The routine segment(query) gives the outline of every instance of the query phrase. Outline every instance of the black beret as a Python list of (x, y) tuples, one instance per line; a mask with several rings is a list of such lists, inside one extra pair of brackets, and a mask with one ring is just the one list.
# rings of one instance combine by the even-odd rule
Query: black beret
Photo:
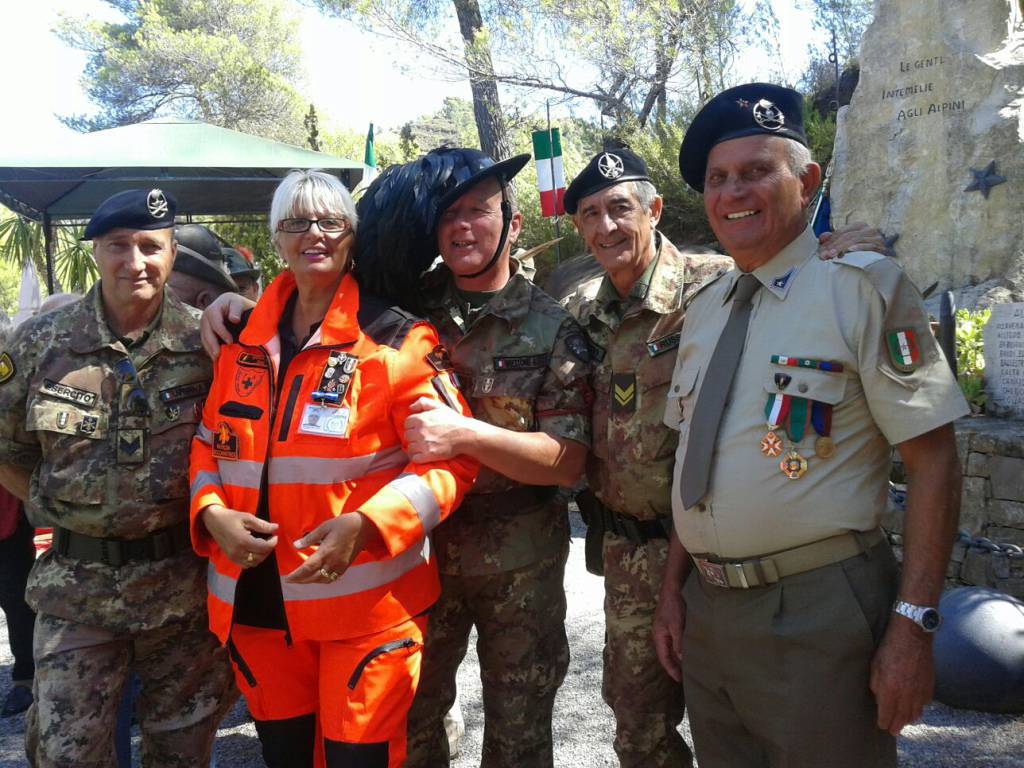
[(231, 247), (222, 247), (221, 250), (229, 272), (232, 277), (241, 276), (257, 277), (260, 273), (259, 269), (253, 264), (247, 260), (243, 254), (236, 249)]
[(623, 147), (601, 152), (593, 157), (583, 171), (576, 176), (568, 188), (564, 196), (564, 206), (567, 213), (572, 215), (576, 213), (579, 201), (585, 197), (611, 186), (627, 181), (650, 180), (647, 167), (643, 160), (628, 148)]
[(448, 175), (440, 185), (435, 215), (438, 217), (459, 198), (469, 190), (485, 179), (493, 177), (503, 184), (509, 181), (522, 170), (531, 157), (529, 154), (523, 154), (498, 162), (481, 151), (470, 148), (460, 148), (454, 149), (443, 147), (437, 150), (432, 150), (423, 160), (429, 159), (431, 155), (441, 155), (445, 157)]
[(725, 141), (755, 135), (774, 135), (792, 139), (806, 146), (807, 142), (803, 124), (803, 96), (793, 89), (767, 83), (752, 83), (728, 89), (715, 96), (697, 114), (686, 133), (680, 149), (679, 160), (680, 173), (689, 186), (699, 192), (704, 192), (704, 181), (708, 157), (713, 147)]
[(96, 209), (85, 230), (82, 240), (91, 240), (117, 228), (137, 230), (155, 230), (173, 227), (176, 210), (176, 201), (173, 195), (158, 189), (145, 190), (139, 189), (131, 189), (116, 194), (108, 198)]
[(229, 276), (222, 251), (220, 242), (207, 227), (197, 224), (187, 224), (175, 228), (175, 239), (178, 245), (176, 258), (173, 269), (178, 272), (190, 275), (204, 281), (230, 291), (237, 291), (237, 285)]

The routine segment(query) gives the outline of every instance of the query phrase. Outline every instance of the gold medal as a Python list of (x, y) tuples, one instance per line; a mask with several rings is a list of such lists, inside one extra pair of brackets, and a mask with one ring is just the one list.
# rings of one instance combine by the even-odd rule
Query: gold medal
[(761, 452), (768, 458), (774, 458), (781, 455), (783, 448), (783, 441), (776, 435), (774, 431), (769, 431), (762, 439), (760, 445)]
[(815, 453), (819, 458), (826, 459), (830, 458), (836, 453), (836, 446), (834, 440), (828, 436), (821, 436), (815, 442)]
[(779, 467), (781, 472), (788, 478), (792, 480), (800, 479), (806, 472), (808, 467), (806, 459), (799, 454), (796, 450), (791, 450), (781, 461)]

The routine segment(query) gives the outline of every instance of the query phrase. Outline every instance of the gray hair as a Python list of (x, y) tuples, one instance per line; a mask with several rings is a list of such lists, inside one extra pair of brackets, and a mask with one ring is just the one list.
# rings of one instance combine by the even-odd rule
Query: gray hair
[(788, 138), (782, 137), (785, 142), (787, 164), (791, 172), (797, 177), (802, 178), (807, 174), (808, 166), (814, 162), (810, 149), (797, 141)]
[(341, 215), (348, 220), (354, 233), (357, 227), (357, 216), (354, 202), (349, 192), (337, 177), (316, 169), (292, 171), (281, 181), (275, 191), (270, 208), (269, 225), (272, 241), (276, 243), (278, 224), (282, 219), (313, 214), (318, 211)]
[(657, 191), (653, 183), (643, 180), (631, 181), (633, 191), (637, 199), (639, 204), (644, 211), (649, 211), (651, 206), (658, 195)]

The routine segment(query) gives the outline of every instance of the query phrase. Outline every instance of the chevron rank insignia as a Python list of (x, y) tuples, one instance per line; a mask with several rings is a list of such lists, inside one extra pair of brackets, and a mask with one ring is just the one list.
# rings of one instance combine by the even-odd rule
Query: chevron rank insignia
[(118, 433), (117, 450), (117, 464), (143, 464), (145, 451), (144, 449), (145, 429), (119, 429)]
[(630, 413), (635, 411), (636, 405), (636, 375), (632, 372), (627, 373), (615, 373), (612, 377), (612, 413)]

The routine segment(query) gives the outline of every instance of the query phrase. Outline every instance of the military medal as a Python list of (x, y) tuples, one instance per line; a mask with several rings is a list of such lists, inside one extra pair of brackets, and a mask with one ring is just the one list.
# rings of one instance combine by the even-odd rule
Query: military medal
[(812, 405), (811, 422), (819, 436), (816, 440), (814, 447), (816, 456), (823, 459), (831, 458), (836, 453), (836, 445), (830, 435), (833, 409), (831, 404), (815, 401)]
[(794, 480), (800, 479), (806, 472), (808, 467), (807, 460), (794, 449), (789, 451), (779, 464), (780, 471), (789, 479)]
[(760, 450), (766, 457), (773, 458), (780, 456), (783, 449), (783, 441), (776, 435), (774, 431), (770, 430), (762, 439), (760, 445)]
[(830, 437), (824, 436), (818, 438), (815, 442), (815, 455), (823, 459), (831, 458), (836, 452), (836, 446), (834, 440)]

